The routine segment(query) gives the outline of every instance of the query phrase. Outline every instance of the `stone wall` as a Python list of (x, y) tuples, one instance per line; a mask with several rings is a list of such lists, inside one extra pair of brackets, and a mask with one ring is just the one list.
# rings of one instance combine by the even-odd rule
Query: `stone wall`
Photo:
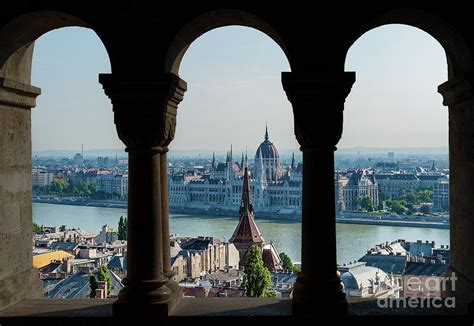
[(31, 113), (29, 109), (16, 108), (3, 104), (0, 107), (0, 252), (0, 310), (27, 297), (38, 297), (42, 295), (42, 286), (37, 272), (32, 266), (32, 220), (31, 187)]

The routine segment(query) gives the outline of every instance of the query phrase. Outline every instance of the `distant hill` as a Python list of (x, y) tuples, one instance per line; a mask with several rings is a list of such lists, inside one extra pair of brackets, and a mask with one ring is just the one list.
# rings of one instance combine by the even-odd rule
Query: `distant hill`
[[(92, 149), (88, 150), (84, 150), (84, 154), (85, 158), (96, 158), (99, 156), (114, 157), (118, 156), (119, 157), (126, 157), (127, 155), (124, 149)], [(74, 157), (76, 153), (81, 153), (81, 150), (46, 150), (42, 151), (32, 151), (33, 157), (53, 157), (57, 158), (66, 157)]]
[(405, 147), (391, 148), (369, 147), (362, 147), (344, 148), (338, 148), (336, 153), (341, 154), (383, 154), (385, 155), (389, 152), (393, 152), (396, 154), (448, 154), (448, 146), (432, 147)]
[[(374, 147), (362, 147), (344, 148), (338, 148), (336, 154), (355, 155), (359, 154), (364, 155), (370, 154), (385, 155), (389, 152), (393, 152), (396, 154), (432, 154), (439, 155), (448, 154), (448, 149), (446, 146), (436, 147), (422, 147), (418, 148), (412, 147), (386, 148)], [(221, 159), (226, 156), (227, 150), (194, 149), (196, 150), (171, 150), (168, 154), (169, 158), (211, 158), (214, 152), (217, 159)], [(116, 157), (127, 157), (127, 154), (124, 149), (89, 149), (84, 151), (84, 157), (95, 158), (99, 156)], [(44, 151), (33, 151), (33, 157), (53, 157), (57, 158), (64, 157), (72, 157), (81, 151), (67, 150), (46, 150)], [(300, 149), (282, 149), (278, 152), (283, 159), (289, 157), (294, 153), (298, 160), (301, 154)], [(239, 160), (242, 153), (245, 153), (245, 149), (233, 149), (233, 155), (235, 160)], [(249, 159), (253, 160), (255, 154), (254, 149), (247, 149)]]

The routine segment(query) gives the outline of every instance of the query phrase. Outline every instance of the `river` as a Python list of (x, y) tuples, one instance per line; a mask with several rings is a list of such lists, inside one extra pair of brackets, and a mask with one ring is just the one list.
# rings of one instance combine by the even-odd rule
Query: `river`
[[(398, 227), (370, 225), (337, 224), (337, 263), (344, 263), (358, 259), (371, 247), (382, 242), (403, 239), (411, 241), (420, 240), (434, 240), (438, 244), (449, 244), (449, 230), (445, 229)], [(104, 224), (117, 228), (118, 220), (121, 215), (126, 216), (126, 209), (79, 206), (33, 203), (33, 222), (47, 226), (64, 225), (98, 233)], [(202, 235), (215, 237), (227, 241), (231, 236), (238, 222), (237, 213), (235, 218), (208, 216), (200, 216), (180, 214), (170, 214), (170, 232), (183, 236), (197, 236)], [(285, 252), (295, 261), (301, 261), (301, 222), (264, 220), (257, 217), (256, 222), (267, 242), (273, 242), (279, 252)], [(325, 248), (315, 248), (315, 250), (325, 250)]]

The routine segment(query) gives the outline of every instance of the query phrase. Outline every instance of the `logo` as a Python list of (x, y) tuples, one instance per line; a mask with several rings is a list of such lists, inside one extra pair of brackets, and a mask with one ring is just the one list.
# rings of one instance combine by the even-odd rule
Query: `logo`
[(454, 272), (449, 276), (440, 277), (434, 276), (405, 276), (403, 279), (402, 290), (403, 288), (403, 297), (395, 298), (381, 298), (376, 301), (379, 308), (386, 308), (390, 309), (397, 308), (430, 308), (440, 309), (442, 308), (455, 309), (455, 297), (447, 295), (448, 288), (452, 294), (456, 289), (456, 284), (457, 278)]

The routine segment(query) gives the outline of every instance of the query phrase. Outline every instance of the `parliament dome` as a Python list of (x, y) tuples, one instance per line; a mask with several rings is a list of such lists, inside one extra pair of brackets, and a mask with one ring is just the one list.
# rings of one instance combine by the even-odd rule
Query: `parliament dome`
[(259, 146), (256, 153), (256, 158), (261, 158), (260, 155), (265, 159), (274, 159), (279, 158), (279, 155), (275, 145), (269, 140), (268, 132), (268, 128), (266, 128), (265, 134), (265, 138), (264, 140)]

